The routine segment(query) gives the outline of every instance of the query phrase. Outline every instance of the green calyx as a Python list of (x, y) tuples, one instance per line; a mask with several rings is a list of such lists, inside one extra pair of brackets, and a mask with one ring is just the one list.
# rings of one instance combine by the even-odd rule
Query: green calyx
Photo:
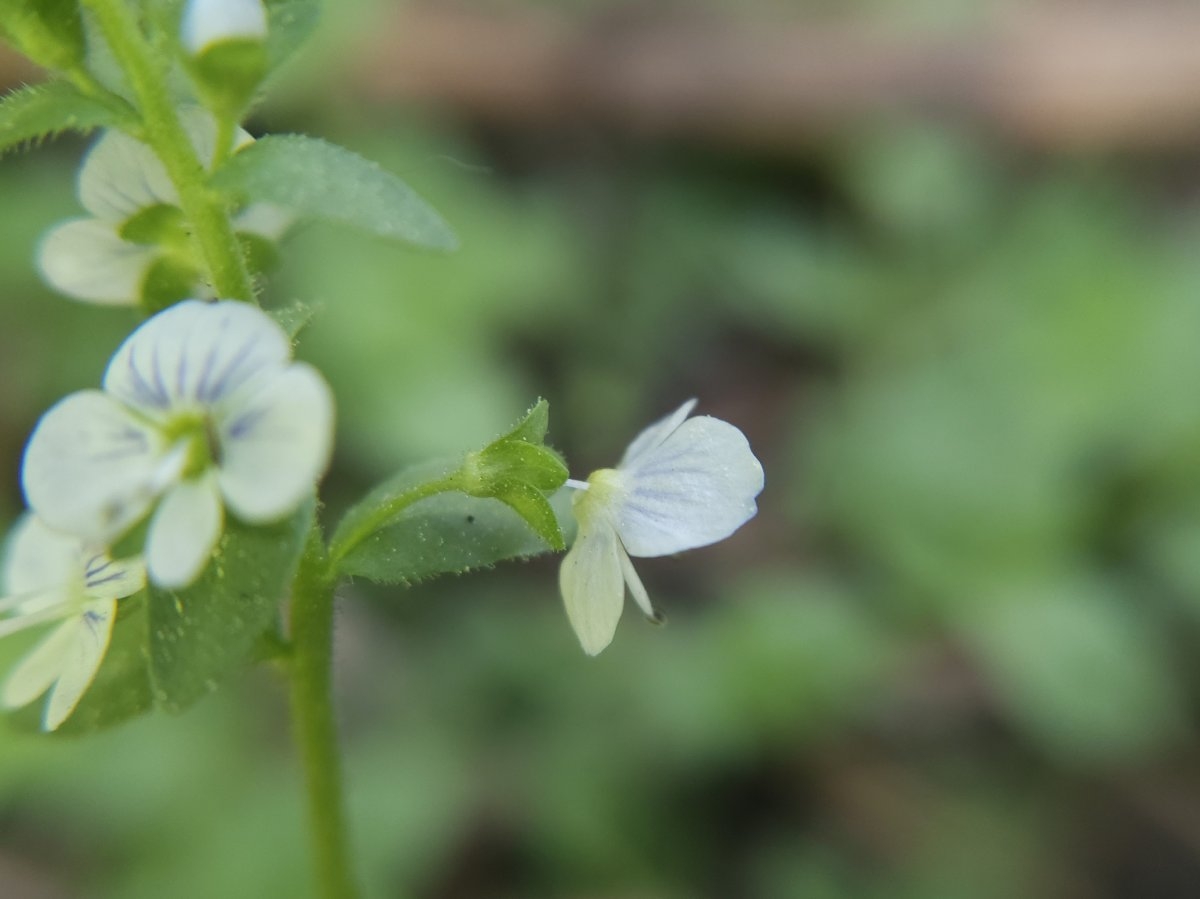
[(556, 550), (564, 550), (565, 544), (560, 525), (546, 495), (562, 487), (568, 476), (568, 469), (558, 453), (542, 444), (548, 425), (548, 403), (540, 399), (512, 431), (478, 451), (468, 454), (461, 469), (462, 490), (469, 495), (499, 499), (523, 517), (534, 531)]

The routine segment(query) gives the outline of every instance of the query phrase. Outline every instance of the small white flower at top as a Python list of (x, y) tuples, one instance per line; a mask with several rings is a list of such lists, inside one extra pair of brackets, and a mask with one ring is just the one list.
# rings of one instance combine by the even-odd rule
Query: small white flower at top
[(181, 24), (181, 41), (187, 52), (196, 57), (212, 46), (228, 41), (261, 41), (265, 39), (268, 25), (266, 11), (261, 0), (189, 0)]
[(249, 524), (266, 523), (284, 518), (311, 495), (328, 462), (332, 444), (333, 402), (328, 385), (314, 367), (291, 361), (290, 339), (275, 321), (255, 306), (235, 301), (205, 302), (189, 299), (145, 321), (119, 348), (104, 374), (103, 391), (85, 390), (64, 398), (42, 417), (26, 447), (21, 481), (30, 507), (51, 526), (95, 544), (108, 545), (150, 514), (144, 554), (151, 582), (174, 589), (192, 583), (204, 569), (222, 531), (225, 508)]
[(52, 622), (59, 624), (17, 663), (0, 686), (0, 701), (7, 710), (23, 707), (49, 691), (41, 722), (44, 730), (55, 730), (71, 715), (95, 677), (107, 650), (119, 600), (137, 593), (145, 586), (145, 569), (140, 557), (113, 561), (105, 551), (87, 547), (81, 540), (51, 530), (35, 516), (27, 514), (16, 526), (9, 542), (4, 569), (4, 586), (8, 596), (0, 601), (0, 637)]
[(709, 416), (687, 419), (697, 400), (690, 400), (669, 416), (644, 430), (629, 446), (617, 468), (597, 470), (584, 482), (569, 480), (566, 485), (579, 490), (573, 498), (573, 511), (578, 524), (577, 536), (560, 569), (560, 587), (570, 621), (586, 653), (596, 655), (611, 642), (622, 611), (626, 587), (646, 617), (658, 618), (629, 557), (656, 557), (704, 546), (728, 537), (757, 513), (755, 499), (764, 487), (764, 471), (739, 428)]
[[(70, 297), (104, 304), (137, 305), (154, 285), (177, 295), (153, 298), (155, 306), (186, 296), (211, 296), (211, 289), (202, 275), (204, 269), (179, 205), (180, 199), (166, 171), (150, 147), (121, 132), (110, 129), (93, 145), (82, 165), (77, 182), (80, 201), (91, 217), (70, 220), (51, 229), (42, 240), (38, 252), (38, 267), (48, 284)], [(291, 213), (271, 204), (255, 202), (232, 219), (237, 233), (273, 243), (279, 240), (293, 221)], [(216, 150), (217, 128), (210, 114), (198, 107), (183, 110), (180, 118), (202, 163), (209, 166)], [(233, 138), (233, 151), (251, 143), (254, 139), (239, 127)]]

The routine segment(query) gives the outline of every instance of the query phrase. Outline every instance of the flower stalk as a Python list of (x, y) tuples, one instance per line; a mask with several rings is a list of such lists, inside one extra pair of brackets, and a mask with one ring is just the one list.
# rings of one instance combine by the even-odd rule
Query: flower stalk
[(341, 768), (332, 698), (332, 650), (334, 594), (336, 580), (330, 568), (318, 528), (314, 524), (293, 585), (291, 611), (291, 711), (306, 784), (315, 878), (321, 899), (353, 899), (359, 894), (351, 870), (345, 823)]

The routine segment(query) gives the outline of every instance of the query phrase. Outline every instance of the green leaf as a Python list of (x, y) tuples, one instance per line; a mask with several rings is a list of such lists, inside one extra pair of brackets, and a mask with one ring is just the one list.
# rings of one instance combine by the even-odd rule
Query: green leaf
[(498, 499), (472, 497), (454, 492), (437, 495), (411, 504), (389, 525), (376, 531), (361, 542), (339, 562), (341, 574), (361, 576), (380, 583), (409, 584), (441, 574), (462, 572), (490, 566), (507, 559), (525, 558), (549, 551), (550, 545), (535, 533), (522, 517)]
[(285, 521), (271, 526), (251, 526), (229, 519), (216, 556), (196, 583), (181, 591), (150, 590), (149, 627), (150, 674), (156, 706), (176, 713), (217, 688), (221, 681), (245, 667), (258, 650), (262, 636), (274, 626), (281, 601), (297, 565), (315, 510), (310, 502)]
[(242, 202), (269, 201), (289, 208), (301, 216), (322, 219), (359, 229), (371, 234), (433, 249), (450, 250), (457, 247), (457, 240), (446, 222), (400, 179), (371, 162), (343, 148), (318, 139), (297, 135), (266, 136), (238, 152), (214, 175), (213, 185), (236, 195)]
[(8, 94), (0, 102), (0, 153), (27, 142), (47, 139), (67, 130), (87, 133), (97, 128), (121, 124), (127, 120), (107, 106), (85, 96), (68, 83), (59, 81), (41, 85), (26, 87)]
[(266, 45), (268, 71), (273, 71), (285, 62), (307, 39), (314, 30), (320, 16), (320, 0), (266, 0), (268, 19), (268, 30)]

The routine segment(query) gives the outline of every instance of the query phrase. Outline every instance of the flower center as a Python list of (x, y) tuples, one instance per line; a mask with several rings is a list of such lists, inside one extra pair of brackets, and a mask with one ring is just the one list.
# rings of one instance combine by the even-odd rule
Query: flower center
[(220, 441), (212, 420), (202, 412), (193, 412), (178, 416), (170, 421), (163, 430), (168, 445), (175, 447), (182, 444), (187, 446), (187, 456), (182, 472), (182, 477), (186, 479), (202, 473), (212, 467), (220, 465), (222, 455)]

